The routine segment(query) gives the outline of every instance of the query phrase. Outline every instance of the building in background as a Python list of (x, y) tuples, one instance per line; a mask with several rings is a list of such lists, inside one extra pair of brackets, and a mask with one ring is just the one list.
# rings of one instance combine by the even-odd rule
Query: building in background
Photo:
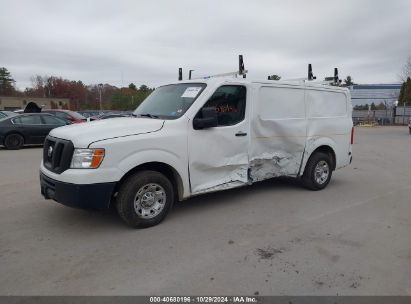
[(366, 104), (371, 105), (373, 102), (376, 106), (382, 102), (388, 106), (393, 106), (398, 99), (401, 87), (401, 84), (357, 84), (349, 87), (351, 95), (353, 106)]
[(5, 110), (12, 111), (20, 109), (24, 109), (29, 102), (34, 102), (40, 107), (47, 109), (72, 109), (69, 98), (42, 98), (20, 97), (4, 97), (0, 96), (0, 110)]
[[(396, 107), (401, 87), (401, 84), (359, 84), (357, 85), (353, 85), (349, 87), (351, 95), (353, 106), (365, 105), (369, 105), (368, 109), (354, 108), (353, 113), (353, 118), (354, 124), (365, 122), (377, 122), (380, 124), (395, 124), (406, 125), (411, 117), (411, 107), (407, 106)], [(377, 108), (371, 109), (371, 104), (377, 106), (382, 103), (386, 106), (378, 109)]]

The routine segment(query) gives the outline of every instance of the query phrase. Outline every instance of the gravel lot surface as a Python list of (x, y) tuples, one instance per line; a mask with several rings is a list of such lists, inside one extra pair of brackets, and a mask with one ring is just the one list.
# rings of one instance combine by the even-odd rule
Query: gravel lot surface
[(317, 192), (305, 190), (292, 180), (275, 179), (248, 187), (197, 197), (178, 204), (163, 223), (156, 227), (136, 231), (125, 226), (114, 211), (96, 212), (72, 209), (42, 198), (39, 188), (38, 171), (42, 148), (27, 148), (17, 151), (0, 150), (0, 295), (236, 295), (241, 294), (280, 295), (411, 295), (411, 138), (406, 127), (378, 127), (374, 128), (357, 128), (352, 165), (335, 172), (331, 182), (325, 190)]

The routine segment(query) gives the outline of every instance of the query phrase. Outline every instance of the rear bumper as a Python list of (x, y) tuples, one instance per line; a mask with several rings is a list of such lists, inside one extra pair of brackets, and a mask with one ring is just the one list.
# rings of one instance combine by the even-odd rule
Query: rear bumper
[(84, 209), (108, 209), (110, 202), (116, 183), (79, 184), (75, 184), (57, 181), (40, 172), (40, 177), (41, 193), (45, 199), (52, 199), (67, 206)]

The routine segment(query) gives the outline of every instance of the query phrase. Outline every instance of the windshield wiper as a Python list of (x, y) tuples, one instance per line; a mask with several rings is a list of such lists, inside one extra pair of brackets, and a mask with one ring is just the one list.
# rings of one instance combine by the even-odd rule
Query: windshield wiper
[(142, 117), (155, 118), (159, 118), (159, 116), (152, 114), (146, 113), (142, 113), (144, 114), (138, 114), (134, 116), (137, 116)]

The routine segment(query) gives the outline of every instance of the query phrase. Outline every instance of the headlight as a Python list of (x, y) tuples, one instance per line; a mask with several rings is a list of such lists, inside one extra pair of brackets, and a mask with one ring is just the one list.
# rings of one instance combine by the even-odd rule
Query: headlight
[(78, 169), (85, 168), (98, 168), (103, 160), (105, 153), (104, 149), (75, 149), (73, 153), (73, 155), (70, 168), (74, 168)]

